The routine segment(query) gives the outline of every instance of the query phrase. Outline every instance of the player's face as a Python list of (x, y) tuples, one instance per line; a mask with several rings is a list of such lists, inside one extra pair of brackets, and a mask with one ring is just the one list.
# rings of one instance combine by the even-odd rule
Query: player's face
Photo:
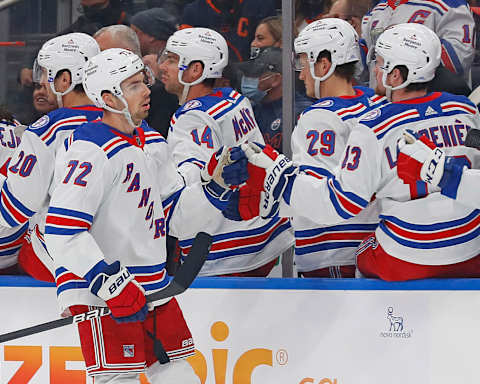
[(382, 68), (384, 64), (384, 59), (380, 56), (377, 55), (375, 59), (375, 65), (374, 70), (376, 81), (376, 85), (375, 90), (376, 94), (381, 95), (386, 95), (386, 90), (383, 84), (382, 78), (383, 76), (383, 70)]
[(121, 89), (128, 104), (128, 108), (134, 123), (139, 125), (143, 119), (145, 119), (148, 115), (150, 107), (150, 90), (146, 83), (146, 78), (144, 72), (142, 71), (128, 78), (121, 83)]
[(301, 53), (299, 58), (300, 62), (301, 70), (299, 74), (299, 79), (303, 81), (305, 86), (307, 96), (311, 97), (315, 97), (314, 86), (315, 81), (311, 74), (309, 64), (307, 59), (307, 55), (305, 53)]
[(176, 54), (170, 52), (166, 52), (161, 55), (159, 59), (159, 64), (160, 80), (164, 85), (166, 91), (172, 94), (181, 95), (183, 89), (183, 85), (179, 82), (178, 77), (179, 67), (178, 69), (179, 56)]

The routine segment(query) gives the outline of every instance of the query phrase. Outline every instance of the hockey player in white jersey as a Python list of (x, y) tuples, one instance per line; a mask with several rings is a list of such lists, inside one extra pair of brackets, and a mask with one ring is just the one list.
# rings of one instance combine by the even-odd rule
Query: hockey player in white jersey
[[(84, 124), (68, 138), (67, 149), (56, 161), (54, 187), (46, 222), (45, 239), (56, 266), (57, 295), (62, 309), (69, 308), (73, 314), (86, 312), (88, 306), (109, 307), (113, 315), (78, 324), (80, 339), (88, 374), (94, 377), (96, 384), (109, 383), (138, 384), (140, 372), (145, 372), (151, 384), (200, 383), (199, 379), (185, 358), (195, 353), (193, 339), (175, 298), (160, 301), (146, 305), (145, 293), (152, 293), (166, 286), (168, 282), (166, 271), (166, 235), (195, 234), (208, 223), (208, 212), (214, 209), (200, 183), (187, 186), (171, 160), (166, 140), (144, 122), (150, 107), (150, 91), (145, 82), (147, 78), (141, 58), (126, 50), (115, 48), (104, 51), (86, 63), (83, 85), (90, 98), (105, 111), (101, 121)], [(211, 174), (227, 176), (222, 171), (226, 154), (221, 155)], [(112, 292), (108, 287), (116, 281), (116, 289)], [(219, 178), (215, 176), (210, 182), (215, 183)]]
[[(471, 85), (471, 67), (474, 57), (475, 23), (470, 9), (466, 0), (418, 0), (414, 1), (402, 0), (385, 0), (380, 2), (362, 19), (362, 37), (366, 43), (368, 50), (374, 48), (376, 39), (387, 27), (402, 23), (417, 23), (422, 24), (434, 31), (439, 36), (441, 43), (441, 59), (443, 66), (452, 72), (463, 76), (467, 83)], [(370, 86), (375, 86), (374, 68), (376, 63), (371, 59), (369, 63), (370, 73)], [(374, 59), (370, 53), (367, 58)]]
[[(18, 266), (18, 255), (23, 242), (23, 239), (28, 229), (28, 223), (25, 223), (24, 225), (12, 228), (4, 227), (0, 227), (0, 275), (5, 274), (17, 274), (22, 273)], [(4, 180), (12, 156), (20, 141), (15, 132), (20, 123), (4, 108), (0, 108), (0, 179)]]
[[(188, 28), (174, 33), (168, 40), (159, 68), (162, 73), (161, 78), (167, 92), (177, 95), (181, 106), (172, 117), (168, 140), (168, 144), (179, 171), (189, 183), (199, 181), (205, 164), (220, 147), (232, 147), (248, 141), (263, 142), (262, 134), (255, 119), (251, 105), (247, 98), (231, 88), (214, 88), (214, 80), (222, 76), (222, 72), (228, 61), (228, 48), (225, 39), (216, 31), (205, 28)], [(200, 274), (206, 276), (218, 275), (265, 276), (269, 273), (279, 255), (294, 243), (288, 219), (275, 217), (267, 220), (257, 218), (247, 221), (236, 221), (224, 218), (220, 212), (212, 212), (216, 217), (203, 229), (214, 236), (212, 250)], [(183, 255), (187, 254), (193, 238), (183, 237), (178, 240)]]
[[(352, 83), (356, 65), (360, 60), (360, 54), (357, 34), (352, 26), (342, 19), (329, 18), (316, 21), (308, 25), (295, 40), (295, 51), (300, 57), (300, 79), (304, 81), (308, 96), (319, 99), (302, 113), (292, 134), (292, 161), (303, 171), (320, 178), (328, 177), (340, 164), (346, 141), (357, 119), (372, 109), (378, 107), (386, 102), (386, 97), (375, 95), (371, 89), (363, 87), (354, 87)], [(363, 239), (375, 231), (378, 221), (378, 212), (374, 203), (357, 217), (334, 226), (321, 226), (304, 217), (294, 216), (291, 221), (295, 232), (295, 262), (300, 275), (307, 277), (355, 277), (355, 251)]]
[[(347, 217), (356, 216), (366, 207), (374, 194), (381, 207), (380, 222), (374, 235), (363, 241), (357, 252), (357, 267), (363, 275), (388, 280), (405, 280), (432, 277), (480, 277), (480, 239), (477, 235), (480, 213), (438, 193), (429, 194), (431, 188), (424, 183), (405, 184), (396, 176), (396, 143), (406, 127), (417, 133), (427, 133), (451, 155), (467, 157), (474, 167), (480, 166), (480, 158), (478, 150), (462, 146), (468, 127), (477, 127), (480, 123), (477, 109), (466, 97), (437, 92), (426, 94), (427, 86), (440, 62), (441, 44), (437, 36), (425, 26), (410, 23), (397, 25), (386, 30), (376, 42), (377, 69), (377, 81), (391, 91), (392, 102), (363, 116), (349, 135), (341, 166), (331, 177), (318, 179), (301, 171), (280, 155), (273, 160), (253, 144), (243, 145), (249, 161), (266, 170), (264, 176), (264, 190), (261, 195), (260, 204), (252, 205), (263, 216), (270, 216), (278, 209), (281, 217), (300, 215), (320, 223), (337, 224)], [(248, 183), (254, 182), (251, 176)]]
[(87, 60), (100, 52), (98, 45), (91, 36), (81, 33), (73, 33), (53, 38), (46, 42), (39, 51), (35, 65), (35, 81), (45, 86), (49, 92), (49, 98), (56, 99), (60, 108), (45, 115), (29, 126), (22, 136), (22, 140), (11, 160), (6, 179), (1, 190), (0, 201), (0, 225), (5, 227), (20, 228), (30, 221), (29, 233), (19, 255), (19, 263), (24, 270), (37, 279), (54, 281), (52, 260), (45, 248), (43, 237), (45, 217), (50, 197), (50, 189), (53, 176), (55, 158), (66, 137), (81, 124), (97, 119), (103, 114), (100, 109), (94, 106), (83, 90), (81, 82), (83, 66)]
[(433, 141), (424, 135), (419, 138), (406, 130), (403, 137), (399, 144), (400, 151), (397, 163), (397, 172), (399, 177), (406, 183), (410, 183), (423, 181), (437, 187), (441, 194), (450, 198), (454, 199), (463, 204), (478, 209), (480, 206), (480, 201), (478, 192), (480, 187), (480, 171), (477, 169), (470, 169), (471, 164), (465, 157), (446, 156), (441, 144), (437, 147)]

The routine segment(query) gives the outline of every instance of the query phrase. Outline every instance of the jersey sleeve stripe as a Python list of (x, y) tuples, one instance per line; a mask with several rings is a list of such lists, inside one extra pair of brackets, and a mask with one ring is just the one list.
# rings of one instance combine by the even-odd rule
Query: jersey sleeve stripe
[(0, 195), (0, 211), (5, 220), (11, 225), (15, 226), (23, 224), (29, 220), (35, 213), (26, 207), (16, 198), (13, 195), (9, 190), (8, 185), (8, 181), (6, 181), (3, 186)]
[(13, 233), (7, 236), (0, 238), (0, 250), (1, 248), (10, 246), (15, 243), (20, 239), (24, 240), (23, 239), (23, 238), (28, 228), (28, 223), (25, 223), (25, 224)]
[(430, 4), (425, 4), (426, 0), (422, 0), (417, 1), (419, 2), (409, 1), (409, 5), (416, 5), (420, 7), (426, 7), (432, 9), (437, 12), (442, 16), (444, 15), (444, 11), (438, 6)]
[(466, 111), (472, 114), (476, 114), (478, 112), (477, 111), (473, 106), (459, 102), (447, 102), (441, 104), (442, 111), (447, 112), (458, 111), (462, 111), (460, 112)]
[(451, 43), (444, 39), (441, 39), (442, 47), (441, 59), (445, 67), (451, 71), (458, 74), (462, 75), (464, 71), (461, 63)]
[(200, 168), (201, 170), (205, 166), (206, 162), (203, 161), (196, 158), (189, 158), (184, 160), (178, 164), (177, 168), (181, 167), (182, 165), (186, 163), (190, 163), (194, 164)]
[[(237, 231), (224, 234), (216, 235), (214, 237), (208, 260), (214, 260), (226, 257), (244, 254), (255, 253), (260, 251), (271, 241), (291, 226), (288, 218), (282, 218), (276, 217), (262, 227), (251, 230)], [(191, 247), (193, 239), (179, 241), (179, 244), (183, 257), (187, 255)]]
[(93, 216), (84, 212), (69, 209), (54, 207), (50, 207), (48, 211), (49, 213), (54, 214), (60, 215), (68, 217), (69, 216), (74, 218), (81, 219), (91, 224), (93, 221)]
[(61, 120), (52, 125), (45, 133), (40, 136), (40, 139), (46, 143), (47, 145), (51, 143), (54, 139), (58, 131), (68, 129), (73, 129), (77, 126), (88, 122), (87, 118), (83, 116), (81, 117), (76, 116)]

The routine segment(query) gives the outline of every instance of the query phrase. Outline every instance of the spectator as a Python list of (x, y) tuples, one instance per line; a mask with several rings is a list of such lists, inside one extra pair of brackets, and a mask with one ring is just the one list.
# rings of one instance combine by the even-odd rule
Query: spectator
[(281, 17), (277, 16), (272, 16), (261, 20), (256, 29), (254, 39), (251, 44), (251, 58), (254, 50), (253, 48), (259, 48), (271, 46), (278, 47), (282, 47), (282, 22)]
[(330, 8), (331, 0), (295, 0), (295, 23), (296, 35), (308, 25), (312, 22), (321, 18), (326, 10)]
[[(420, 23), (434, 31), (440, 39), (442, 46), (442, 65), (452, 72), (463, 76), (468, 85), (471, 86), (471, 66), (474, 55), (474, 34), (475, 27), (472, 14), (465, 0), (459, 0), (448, 2), (428, 2), (428, 8), (421, 2), (403, 0), (399, 1), (381, 1), (362, 19), (362, 37), (365, 41), (368, 50), (375, 46), (376, 39), (387, 27), (403, 23)], [(375, 77), (373, 71), (375, 64), (372, 53), (368, 63), (370, 70), (370, 87), (375, 88)]]
[(120, 0), (81, 0), (80, 3), (84, 14), (78, 18), (73, 24), (58, 34), (61, 35), (73, 32), (83, 32), (92, 35), (102, 27), (115, 24), (120, 24), (129, 25), (129, 21), (130, 17), (121, 4)]
[(232, 62), (245, 60), (249, 58), (250, 44), (254, 37), (255, 31), (259, 21), (269, 16), (274, 16), (276, 12), (274, 0), (264, 0), (260, 2), (256, 0), (196, 0), (191, 3), (186, 5), (180, 23), (180, 29), (191, 27), (204, 27), (213, 29), (222, 34), (225, 38), (229, 47), (229, 57)]
[(327, 13), (324, 17), (329, 18), (338, 18), (346, 21), (350, 23), (354, 28), (359, 36), (361, 36), (362, 18), (369, 12), (371, 0), (336, 0), (331, 6)]
[[(254, 106), (254, 114), (263, 136), (266, 144), (269, 144), (278, 151), (282, 153), (282, 52), (281, 48), (275, 47), (258, 48), (257, 56), (248, 61), (237, 64), (238, 68), (243, 74), (241, 82), (241, 93), (249, 98)], [(295, 98), (295, 113), (297, 118), (303, 110), (304, 110), (312, 104), (312, 100), (297, 92)]]
[[(92, 35), (102, 27), (115, 24), (120, 24), (129, 25), (129, 16), (119, 0), (81, 0), (80, 3), (84, 14), (78, 18), (73, 24), (57, 34), (58, 36), (74, 32), (81, 32)], [(19, 74), (19, 81), (22, 86), (32, 86), (32, 71), (31, 66), (35, 58), (28, 56), (27, 60), (24, 65)]]
[(177, 30), (176, 25), (178, 21), (165, 10), (161, 8), (152, 8), (138, 13), (133, 16), (131, 20), (131, 27), (136, 33), (140, 42), (141, 52), (143, 56), (152, 54), (156, 55), (164, 49), (169, 36)]
[(44, 115), (58, 108), (57, 100), (52, 94), (47, 91), (45, 84), (35, 83), (34, 82), (33, 99), (33, 106), (37, 114), (37, 118), (35, 120)]
[(141, 49), (139, 40), (134, 30), (127, 26), (123, 25), (112, 25), (110, 26), (104, 27), (99, 30), (93, 35), (99, 46), (101, 51), (111, 48), (122, 48), (130, 51), (134, 53), (138, 56), (141, 56)]

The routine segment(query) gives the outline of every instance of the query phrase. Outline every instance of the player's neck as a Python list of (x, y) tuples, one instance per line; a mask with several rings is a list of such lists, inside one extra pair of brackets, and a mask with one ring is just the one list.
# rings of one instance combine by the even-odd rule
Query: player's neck
[(405, 89), (400, 89), (392, 92), (392, 102), (400, 102), (405, 100), (423, 97), (427, 94), (427, 90), (409, 91)]
[(67, 108), (75, 107), (85, 105), (90, 105), (94, 104), (92, 102), (85, 93), (72, 91), (65, 95), (64, 95), (62, 100), (63, 102), (63, 106)]
[(191, 86), (190, 88), (187, 96), (185, 102), (211, 94), (213, 90), (213, 87), (204, 85), (203, 83), (202, 83)]
[(338, 77), (334, 74), (320, 84), (320, 91), (321, 97), (330, 97), (353, 96), (357, 95), (353, 87), (352, 83), (347, 81), (344, 79)]
[(123, 114), (119, 113), (109, 112), (111, 111), (104, 110), (104, 114), (102, 120), (102, 122), (114, 128), (119, 131), (128, 135), (132, 135), (135, 128), (130, 124)]

